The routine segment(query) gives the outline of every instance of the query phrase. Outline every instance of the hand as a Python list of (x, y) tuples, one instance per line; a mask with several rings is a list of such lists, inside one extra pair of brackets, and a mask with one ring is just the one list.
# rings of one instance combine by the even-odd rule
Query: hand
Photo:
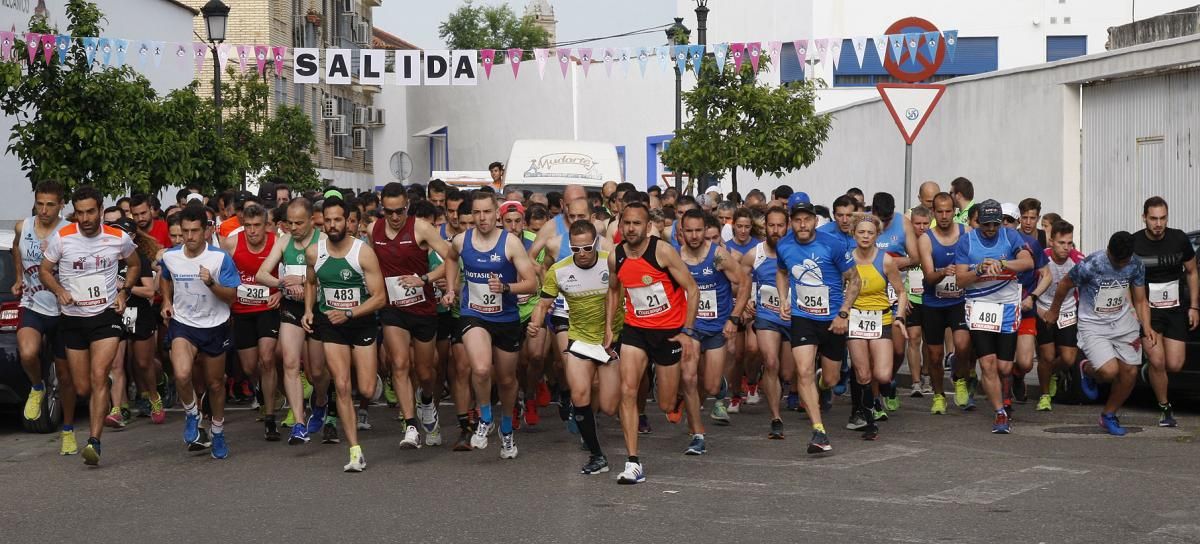
[(847, 332), (848, 328), (848, 318), (836, 317), (829, 328), (829, 330), (835, 334), (839, 335), (843, 335)]
[(1059, 317), (1059, 311), (1053, 308), (1049, 308), (1042, 316), (1043, 321), (1048, 324), (1056, 325)]
[(488, 282), (489, 288), (492, 293), (503, 293), (503, 284), (500, 279), (499, 275), (493, 274), (489, 277)]
[(1143, 343), (1146, 348), (1154, 348), (1158, 343), (1158, 335), (1152, 328), (1148, 326), (1144, 326), (1144, 339)]
[(727, 340), (731, 342), (735, 339), (737, 332), (737, 326), (731, 321), (727, 320), (723, 328), (723, 334)]
[(540, 332), (541, 328), (538, 324), (531, 321), (527, 326), (527, 335), (531, 338), (536, 338)]
[(1021, 306), (1022, 310), (1025, 311), (1031, 310), (1033, 307), (1033, 301), (1032, 297), (1025, 297), (1022, 299)]
[(698, 350), (698, 342), (693, 338), (682, 333), (682, 332), (668, 339), (671, 341), (678, 342), (681, 346), (681, 361), (691, 361)]
[(1188, 310), (1189, 330), (1196, 330), (1198, 325), (1200, 325), (1200, 311), (1193, 308)]
[(23, 279), (19, 278), (13, 283), (11, 290), (12, 295), (16, 297), (21, 297), (23, 294)]
[(69, 306), (74, 304), (74, 300), (68, 289), (64, 289), (56, 295), (60, 306)]
[(277, 290), (277, 291), (269, 296), (268, 301), (268, 308), (272, 309), (276, 309), (279, 305), (282, 298), (282, 292)]
[(301, 325), (303, 330), (308, 333), (313, 333), (313, 320), (314, 316), (310, 311), (306, 311), (301, 320)]
[(442, 302), (443, 306), (449, 307), (453, 307), (455, 305), (456, 297), (456, 293), (452, 290), (443, 290)]
[(439, 278), (434, 281), (434, 286), (439, 289), (443, 291), (447, 291), (448, 284), (446, 278)]
[(343, 310), (329, 310), (324, 312), (327, 318), (331, 324), (336, 325), (340, 325), (346, 323), (348, 320)]
[(953, 265), (948, 265), (943, 271), (943, 276), (955, 276), (957, 271), (957, 267)]
[(614, 339), (613, 334), (611, 330), (606, 330), (604, 336), (602, 343), (602, 345), (606, 350), (610, 350)]
[(127, 303), (127, 295), (125, 289), (119, 289), (117, 295), (114, 308), (117, 314), (123, 314), (125, 310)]
[(424, 282), (416, 275), (405, 275), (398, 278), (401, 285), (414, 288), (419, 287), (424, 287)]
[(910, 334), (908, 330), (908, 327), (906, 326), (901, 322), (899, 327), (902, 335), (905, 340), (906, 338), (906, 340), (910, 338)]
[(161, 311), (160, 313), (164, 321), (170, 321), (173, 317), (173, 307), (171, 303), (164, 300)]
[(301, 299), (304, 293), (302, 285), (292, 285), (287, 287), (286, 290), (288, 297), (294, 299)]
[(212, 280), (212, 276), (210, 272), (206, 267), (200, 265), (199, 270), (199, 278), (205, 285), (209, 285)]

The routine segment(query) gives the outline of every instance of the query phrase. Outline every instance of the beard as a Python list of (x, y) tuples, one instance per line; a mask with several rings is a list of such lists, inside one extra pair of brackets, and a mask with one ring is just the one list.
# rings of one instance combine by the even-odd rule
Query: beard
[(341, 242), (345, 239), (347, 234), (347, 230), (343, 229), (339, 230), (332, 230), (332, 229), (326, 232), (327, 236), (332, 242), (337, 243)]

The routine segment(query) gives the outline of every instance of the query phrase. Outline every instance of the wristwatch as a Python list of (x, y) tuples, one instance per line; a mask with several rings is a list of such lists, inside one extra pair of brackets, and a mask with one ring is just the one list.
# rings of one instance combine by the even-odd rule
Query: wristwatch
[(839, 311), (837, 315), (838, 318), (847, 319), (848, 319), (849, 314), (847, 312), (843, 311)]
[(427, 284), (429, 282), (429, 278), (428, 274), (421, 274), (419, 277), (423, 284)]
[(699, 340), (699, 334), (693, 329), (689, 327), (682, 327), (680, 330), (681, 333), (686, 335), (694, 339)]
[(744, 326), (744, 321), (742, 317), (740, 316), (734, 316), (730, 318), (730, 320), (735, 326), (740, 327)]
[(507, 283), (503, 283), (505, 284), (502, 284), (502, 293), (507, 294), (511, 292), (511, 285)]
[(352, 309), (348, 309), (343, 311), (345, 316), (348, 320), (353, 318), (353, 313)]

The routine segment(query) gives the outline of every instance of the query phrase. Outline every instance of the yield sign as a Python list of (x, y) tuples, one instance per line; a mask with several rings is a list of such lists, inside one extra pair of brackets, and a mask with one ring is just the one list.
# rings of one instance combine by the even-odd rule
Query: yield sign
[(884, 103), (890, 112), (906, 143), (911, 145), (914, 141), (934, 108), (937, 104), (945, 90), (945, 85), (927, 84), (898, 84), (882, 83), (876, 85)]

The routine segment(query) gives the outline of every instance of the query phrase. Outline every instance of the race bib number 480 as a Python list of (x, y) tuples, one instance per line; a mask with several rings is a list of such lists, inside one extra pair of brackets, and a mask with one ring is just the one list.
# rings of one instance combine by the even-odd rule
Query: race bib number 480
[(971, 301), (967, 306), (968, 313), (967, 316), (969, 330), (988, 332), (1001, 332), (1004, 321), (1004, 308), (1003, 304), (975, 301)]

